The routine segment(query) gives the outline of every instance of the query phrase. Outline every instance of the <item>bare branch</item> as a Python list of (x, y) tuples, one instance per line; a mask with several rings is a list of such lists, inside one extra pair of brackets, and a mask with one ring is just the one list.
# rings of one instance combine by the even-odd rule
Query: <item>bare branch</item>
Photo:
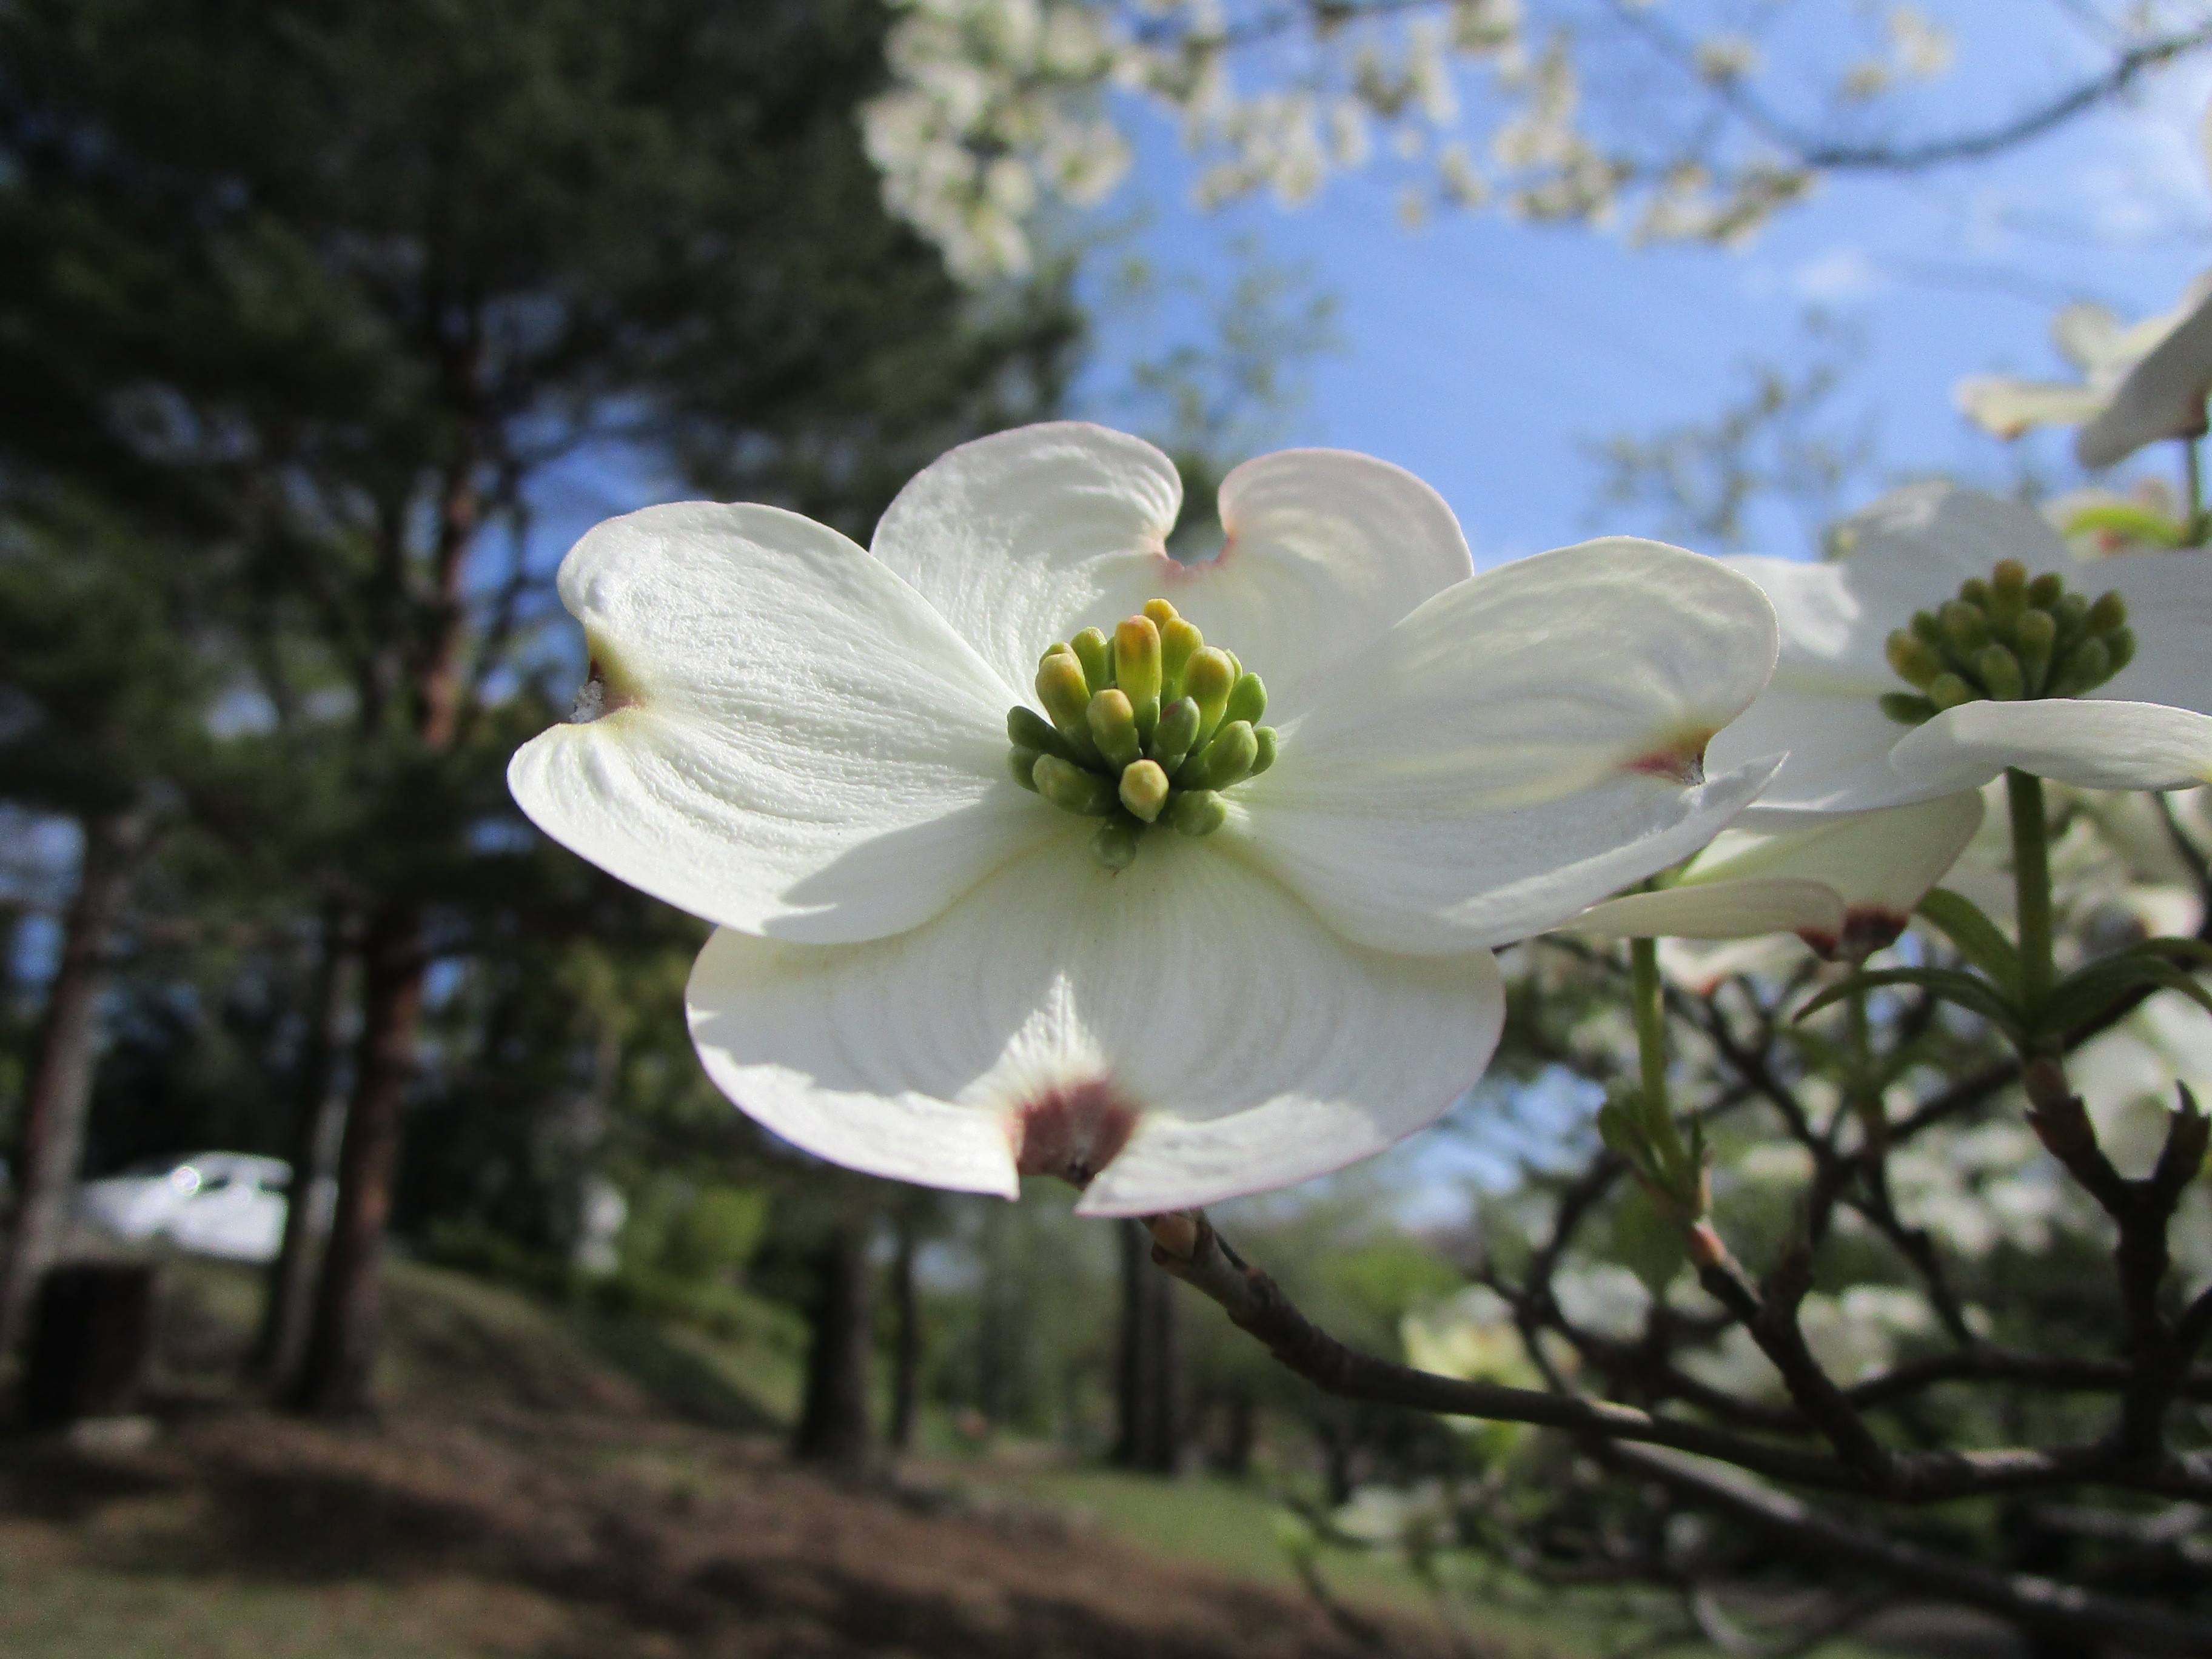
[(1846, 143), (1820, 139), (1784, 118), (1739, 78), (1714, 82), (1698, 70), (1695, 46), (1658, 17), (1623, 0), (1612, 0), (1614, 15), (1698, 82), (1753, 131), (1784, 150), (1800, 166), (1814, 171), (1909, 172), (1990, 156), (2042, 137), (2077, 116), (2123, 94), (2146, 75), (2212, 44), (2212, 23), (2155, 38), (2117, 52), (2102, 70), (1996, 125), (1908, 143)]
[(1662, 1446), (1714, 1459), (1793, 1485), (1917, 1504), (2002, 1492), (2096, 1486), (2200, 1500), (2212, 1500), (2212, 1454), (2142, 1453), (2113, 1442), (2044, 1449), (2011, 1448), (1966, 1451), (1936, 1449), (1887, 1453), (1880, 1471), (1609, 1401), (1435, 1375), (1357, 1352), (1313, 1323), (1265, 1273), (1247, 1264), (1221, 1238), (1201, 1212), (1149, 1217), (1154, 1263), (1217, 1302), (1234, 1322), (1263, 1343), (1279, 1363), (1330, 1394), (1437, 1413), (1565, 1429), (1597, 1441)]
[(1800, 1500), (1662, 1449), (1620, 1446), (1605, 1453), (1608, 1461), (1660, 1480), (1677, 1492), (1758, 1527), (1777, 1543), (1827, 1565), (1846, 1562), (1897, 1584), (1929, 1591), (2021, 1624), (2068, 1633), (2100, 1644), (2117, 1640), (2147, 1651), (2193, 1655), (2212, 1650), (2212, 1622), (2096, 1593), (2039, 1576), (1997, 1571), (1898, 1539), (1819, 1510)]

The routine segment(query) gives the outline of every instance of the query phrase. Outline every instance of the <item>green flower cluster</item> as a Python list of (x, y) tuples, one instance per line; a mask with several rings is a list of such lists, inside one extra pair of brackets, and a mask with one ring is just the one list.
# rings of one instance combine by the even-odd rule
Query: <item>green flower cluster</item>
[(2030, 579), (2019, 561), (2005, 560), (1986, 579), (1970, 579), (1938, 610), (1916, 611), (1908, 628), (1895, 630), (1887, 638), (1887, 660), (1916, 690), (1886, 694), (1881, 700), (1884, 714), (1904, 725), (1917, 725), (1947, 709), (1976, 700), (2013, 700), (2078, 696), (2107, 682), (2130, 661), (2136, 647), (2122, 595), (2109, 591), (2093, 602), (2067, 590), (2062, 577), (2050, 573)]
[(1040, 661), (1035, 685), (1045, 714), (1018, 704), (1007, 715), (1014, 781), (1070, 813), (1103, 819), (1090, 844), (1094, 858), (1107, 869), (1120, 870), (1133, 860), (1143, 830), (1158, 822), (1195, 837), (1212, 834), (1227, 819), (1223, 792), (1272, 766), (1276, 755), (1276, 732), (1258, 723), (1266, 710), (1267, 694), (1258, 675), (1245, 672), (1233, 653), (1206, 644), (1202, 634), (1165, 599), (1155, 599), (1117, 626), (1111, 639), (1095, 627), (1049, 647)]

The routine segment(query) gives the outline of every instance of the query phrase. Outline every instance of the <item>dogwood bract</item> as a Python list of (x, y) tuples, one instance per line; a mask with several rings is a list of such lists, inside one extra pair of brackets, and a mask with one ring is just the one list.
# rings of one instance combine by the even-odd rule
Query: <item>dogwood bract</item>
[(1973, 376), (1959, 382), (1953, 395), (1959, 410), (1983, 428), (2007, 440), (2045, 425), (2076, 426), (2076, 456), (2086, 467), (2108, 467), (2148, 444), (2166, 438), (2195, 438), (2206, 431), (2206, 392), (2212, 387), (2212, 274), (2197, 280), (2175, 310), (2126, 326), (2102, 306), (2084, 303), (2065, 306), (2053, 320), (2053, 343), (2084, 377), (2075, 383), (2025, 380), (2006, 376)]
[(2164, 790), (2212, 781), (2212, 562), (2196, 551), (2148, 553), (2079, 567), (2043, 520), (2019, 505), (1939, 483), (1894, 491), (1847, 526), (1848, 554), (1824, 563), (1742, 556), (1725, 562), (1758, 580), (1774, 603), (1782, 627), (1781, 657), (1771, 684), (1747, 713), (1717, 738), (1710, 756), (1716, 768), (1787, 750), (1789, 760), (1745, 821), (1770, 827), (1799, 815), (1864, 811), (1978, 787), (2009, 767), (2086, 788)]
[(1600, 903), (1566, 923), (1565, 930), (1607, 938), (1656, 937), (1715, 941), (1794, 933), (1821, 957), (1857, 961), (1895, 941), (1920, 902), (1964, 851), (1984, 818), (1983, 798), (1971, 790), (1911, 805), (1818, 819), (1794, 830), (1727, 830), (1664, 887), (1621, 896)]
[(1703, 846), (1772, 775), (1770, 759), (1705, 778), (1705, 740), (1752, 702), (1772, 668), (1775, 622), (1758, 586), (1711, 560), (1644, 541), (1598, 540), (1474, 575), (1465, 541), (1443, 501), (1405, 471), (1356, 454), (1292, 451), (1240, 466), (1220, 489), (1221, 554), (1187, 566), (1164, 550), (1182, 497), (1173, 464), (1139, 440), (1064, 422), (1007, 432), (951, 451), (901, 492), (866, 550), (832, 530), (769, 506), (690, 504), (650, 508), (597, 526), (566, 557), (558, 586), (584, 629), (592, 667), (578, 714), (520, 750), (508, 773), (515, 799), (545, 831), (621, 878), (716, 924), (687, 993), (694, 1041), (714, 1081), (769, 1129), (830, 1160), (895, 1179), (1013, 1196), (1020, 1174), (1055, 1173), (1085, 1187), (1088, 1213), (1142, 1214), (1286, 1184), (1343, 1166), (1431, 1121), (1483, 1071), (1501, 1029), (1503, 998), (1489, 947), (1540, 930)]

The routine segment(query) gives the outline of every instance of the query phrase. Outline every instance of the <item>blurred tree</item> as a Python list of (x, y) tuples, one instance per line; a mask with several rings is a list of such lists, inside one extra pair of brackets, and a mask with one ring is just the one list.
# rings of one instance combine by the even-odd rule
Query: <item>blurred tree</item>
[[(1036, 228), (1055, 209), (1094, 207), (1111, 193), (1139, 155), (1133, 131), (1149, 115), (1172, 127), (1201, 164), (1194, 194), (1211, 207), (1265, 193), (1291, 207), (1310, 201), (1338, 175), (1363, 172), (1388, 180), (1408, 225), (1439, 210), (1501, 210), (1534, 222), (1629, 228), (1637, 240), (1740, 244), (1832, 175), (1893, 177), (1984, 161), (2124, 102), (2157, 76), (2212, 50), (2212, 27), (2200, 5), (2152, 0), (2010, 0), (1996, 34), (1988, 9), (1944, 2), (1839, 7), (1734, 0), (898, 0), (895, 83), (865, 111), (870, 145), (889, 199), (975, 281), (1026, 267)], [(1972, 89), (1955, 86), (1961, 48), (1985, 29), (2003, 46), (1968, 58)]]
[(346, 821), (331, 847), (359, 933), (362, 1004), (336, 1212), (297, 1400), (320, 1411), (355, 1410), (367, 1399), (376, 1328), (379, 1255), (434, 962), (470, 951), (473, 873), (486, 857), (514, 860), (499, 765), (533, 712), (511, 704), (547, 587), (526, 534), (532, 487), (592, 446), (622, 446), (641, 472), (671, 469), (860, 529), (896, 481), (954, 438), (1049, 404), (1076, 328), (1054, 283), (983, 307), (957, 291), (928, 247), (884, 216), (850, 118), (880, 80), (882, 20), (873, 5), (647, 0), (636, 5), (357, 0), (353, 3), (33, 0), (0, 15), (0, 363), (15, 393), (0, 420), (0, 479), (15, 496), (64, 483), (188, 542), (200, 560), (235, 554), (235, 611), (264, 623), (245, 647), (267, 724), (295, 716), (344, 758)]
[(52, 503), (42, 521), (18, 520), (0, 552), (0, 793), (72, 822), (81, 842), (75, 886), (63, 918), (59, 954), (22, 1086), (15, 1213), (0, 1279), (0, 1352), (17, 1337), (40, 1274), (52, 1261), (67, 1219), (93, 1088), (98, 1016), (123, 894), (139, 853), (200, 757), (209, 678), (189, 647), (161, 573), (162, 554), (78, 504)]
[(1121, 1279), (1121, 1304), (1115, 1379), (1116, 1436), (1111, 1458), (1121, 1467), (1160, 1474), (1176, 1474), (1181, 1463), (1184, 1431), (1183, 1382), (1176, 1346), (1175, 1285), (1150, 1265), (1151, 1239), (1139, 1222), (1115, 1223)]

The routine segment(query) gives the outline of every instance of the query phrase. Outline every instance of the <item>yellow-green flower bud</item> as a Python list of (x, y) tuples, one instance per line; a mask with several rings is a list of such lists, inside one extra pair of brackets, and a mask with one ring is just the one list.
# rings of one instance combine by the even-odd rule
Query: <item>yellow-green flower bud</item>
[(1008, 738), (1018, 748), (1027, 748), (1043, 753), (1054, 754), (1070, 761), (1081, 759), (1077, 749), (1045, 719), (1026, 706), (1018, 705), (1009, 711), (1007, 720)]
[(1231, 689), (1224, 714), (1224, 721), (1243, 721), (1255, 725), (1265, 714), (1267, 700), (1264, 685), (1258, 675), (1241, 671)]
[(1255, 744), (1255, 756), (1248, 775), (1256, 777), (1272, 767), (1277, 758), (1279, 741), (1275, 729), (1268, 726), (1255, 726), (1254, 732)]
[(1070, 646), (1084, 669), (1087, 682), (1093, 692), (1116, 684), (1112, 652), (1104, 632), (1095, 627), (1089, 627), (1073, 636)]
[(1992, 698), (2006, 701), (2020, 700), (2025, 694), (2026, 682), (2020, 659), (2003, 646), (1993, 643), (1984, 647), (1973, 660), (1976, 672)]
[(1146, 823), (1155, 821), (1168, 803), (1170, 793), (1170, 781), (1164, 769), (1156, 762), (1146, 758), (1127, 767), (1121, 775), (1117, 794), (1123, 807)]
[(1116, 872), (1134, 860), (1147, 826), (1158, 821), (1193, 836), (1214, 833), (1231, 813), (1222, 792), (1274, 763), (1278, 733), (1256, 723), (1268, 705), (1265, 685), (1225, 646), (1208, 646), (1200, 630), (1165, 599), (1156, 599), (1108, 631), (1088, 627), (1044, 653), (1036, 672), (1036, 690), (1044, 712), (1017, 706), (1007, 715), (1008, 769), (1016, 783), (1067, 812), (1100, 821), (1090, 845), (1097, 864)]
[(1176, 771), (1197, 741), (1201, 717), (1197, 704), (1188, 697), (1181, 697), (1165, 706), (1149, 745), (1150, 755), (1170, 776)]
[(1115, 687), (1095, 693), (1087, 708), (1087, 723), (1093, 740), (1100, 754), (1116, 769), (1135, 762), (1141, 755), (1141, 744), (1129, 696)]
[(2054, 653), (2058, 625), (2050, 611), (2033, 609), (2022, 617), (2016, 631), (2015, 651), (2027, 681), (2028, 695), (2037, 695), (2045, 683)]
[(1246, 720), (1228, 721), (1199, 754), (1184, 766), (1180, 777), (1185, 787), (1199, 790), (1218, 790), (1228, 788), (1248, 775), (1257, 754), (1257, 743), (1252, 726)]
[(1992, 635), (2000, 641), (2010, 642), (2016, 623), (2027, 608), (2026, 568), (2017, 560), (2001, 561), (1991, 574), (1990, 599), (1985, 607)]
[(1050, 755), (1040, 756), (1031, 771), (1038, 793), (1054, 805), (1082, 816), (1104, 816), (1114, 809), (1117, 797), (1114, 786), (1103, 777)]
[(2055, 676), (2050, 694), (2057, 696), (2075, 696), (2104, 683), (2112, 674), (2111, 652), (2107, 639), (2092, 635), (2078, 643), (2069, 654), (2059, 672)]
[(1229, 695), (1238, 675), (1227, 653), (1207, 646), (1193, 655), (1183, 677), (1183, 693), (1198, 705), (1200, 714), (1199, 733), (1202, 741), (1220, 725)]
[(2110, 591), (2100, 596), (2091, 605), (2087, 615), (2087, 625), (2092, 633), (2108, 634), (2124, 625), (2128, 619), (2128, 609), (2124, 597), (2118, 591)]
[(1164, 703), (1183, 694), (1187, 665), (1204, 646), (1204, 636), (1198, 628), (1178, 616), (1160, 625), (1162, 648), (1162, 697)]
[(1115, 682), (1140, 712), (1149, 704), (1156, 713), (1162, 688), (1162, 653), (1159, 629), (1148, 617), (1139, 616), (1123, 620), (1116, 628), (1113, 644)]
[(1902, 725), (1917, 726), (1933, 717), (1938, 711), (1934, 702), (1928, 697), (1904, 692), (1883, 693), (1878, 700), (1882, 713), (1892, 720)]
[(1929, 698), (1940, 712), (1978, 699), (1978, 694), (1959, 675), (1948, 672), (1938, 676), (1926, 689)]
[(1227, 805), (1218, 793), (1209, 791), (1177, 791), (1168, 809), (1168, 820), (1176, 830), (1192, 836), (1205, 836), (1218, 830), (1227, 818)]
[(1099, 827), (1091, 840), (1090, 849), (1094, 860), (1107, 870), (1117, 872), (1127, 867), (1136, 857), (1139, 845), (1139, 827), (1120, 818), (1110, 818)]
[(2107, 649), (2109, 662), (2106, 678), (2109, 678), (2119, 673), (2133, 659), (2136, 647), (2136, 640), (2131, 629), (2124, 626), (2104, 636), (2103, 642)]
[(1945, 603), (1939, 617), (1945, 641), (1960, 653), (1970, 655), (1989, 642), (1990, 634), (1988, 618), (1981, 609), (1958, 600)]
[(1946, 642), (1946, 636), (1941, 621), (1936, 613), (1925, 610), (1915, 611), (1910, 620), (1910, 629), (1912, 635), (1929, 645), (1940, 649)]
[(2069, 592), (2063, 596), (2051, 610), (2058, 629), (2057, 648), (2062, 653), (2071, 642), (2088, 630), (2089, 603), (2079, 594)]
[(1048, 654), (1038, 670), (1034, 684), (1050, 722), (1081, 750), (1089, 745), (1087, 712), (1091, 694), (1087, 676), (1073, 649), (1062, 649)]
[(2033, 579), (2027, 585), (2027, 596), (2031, 606), (2046, 610), (2055, 604), (2064, 591), (2063, 578), (2055, 573), (2046, 573)]
[(1990, 597), (1990, 583), (1980, 578), (1970, 578), (1961, 585), (1959, 596), (1964, 602), (1978, 606), (1986, 606)]
[(1944, 670), (1944, 661), (1938, 651), (1907, 629), (1896, 629), (1888, 635), (1885, 647), (1888, 663), (1894, 672), (1914, 686), (1924, 688)]

